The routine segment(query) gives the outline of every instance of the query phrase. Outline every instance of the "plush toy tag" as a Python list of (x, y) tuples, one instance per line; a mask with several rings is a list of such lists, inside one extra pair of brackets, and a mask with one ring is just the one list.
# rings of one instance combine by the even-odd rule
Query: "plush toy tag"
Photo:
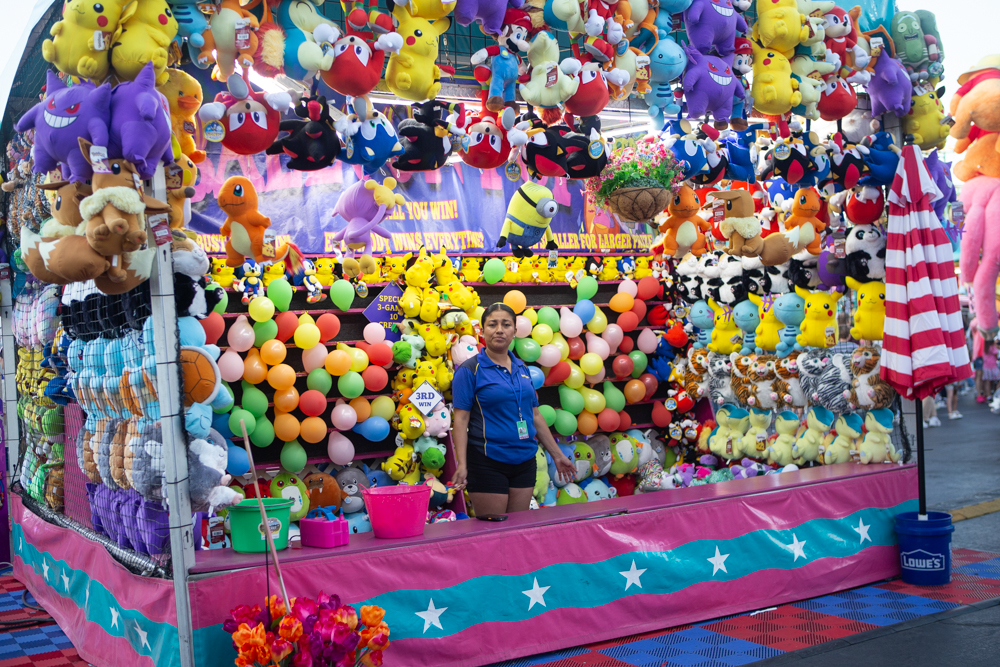
[(547, 264), (547, 268), (552, 269), (557, 267), (558, 261), (558, 250), (550, 250), (548, 254)]
[(235, 22), (235, 45), (238, 50), (243, 50), (250, 47), (250, 20), (245, 18), (239, 19)]
[(172, 163), (165, 168), (166, 189), (178, 189), (182, 187), (183, 183), (183, 169), (175, 163)]
[(549, 66), (546, 70), (546, 74), (545, 87), (548, 88), (555, 86), (558, 80), (558, 75), (559, 71), (557, 66)]
[(273, 259), (276, 255), (276, 233), (270, 229), (264, 230), (262, 250), (261, 252), (262, 256)]
[(871, 57), (876, 58), (881, 55), (881, 53), (884, 43), (883, 39), (880, 37), (872, 37), (869, 42), (871, 53)]
[(775, 158), (780, 160), (784, 160), (790, 158), (791, 147), (787, 144), (780, 144), (774, 147), (774, 152)]
[(596, 159), (600, 157), (604, 152), (604, 142), (601, 140), (596, 140), (588, 143), (588, 154), (592, 159)]
[(110, 164), (108, 162), (108, 156), (106, 147), (91, 145), (89, 152), (89, 160), (95, 173), (101, 173), (106, 174), (111, 172)]
[(196, 131), (196, 127), (193, 121), (185, 120), (182, 125), (183, 131), (188, 134), (194, 134)]
[(9, 264), (0, 264), (0, 280), (10, 280), (10, 268)]
[(369, 289), (367, 285), (364, 281), (360, 281), (355, 285), (355, 289), (356, 295), (360, 298), (364, 298), (368, 297)]
[(515, 182), (521, 180), (521, 169), (520, 164), (515, 160), (509, 161), (505, 168), (505, 173), (508, 179)]
[(95, 30), (93, 34), (93, 47), (95, 51), (105, 51), (107, 48), (107, 44), (104, 32), (99, 30)]
[(171, 242), (172, 236), (169, 226), (169, 214), (165, 212), (152, 215), (148, 217), (147, 221), (153, 236), (154, 241), (157, 246), (162, 246)]
[(207, 2), (198, 3), (197, 8), (204, 14), (208, 15), (212, 15), (219, 12), (219, 6), (213, 1)]
[(716, 225), (722, 222), (725, 218), (725, 204), (723, 200), (718, 199), (714, 199), (712, 206), (712, 222)]
[(735, 334), (730, 338), (730, 342), (734, 344), (737, 344), (741, 342), (741, 337), (739, 334)]
[(962, 225), (965, 220), (964, 205), (962, 201), (955, 201), (950, 204), (950, 217), (952, 224), (958, 227)]
[(837, 343), (836, 332), (836, 328), (832, 326), (825, 327), (825, 342), (827, 347), (834, 347)]
[(842, 238), (834, 238), (833, 243), (833, 252), (835, 257), (841, 259), (846, 258), (846, 239)]
[(913, 95), (919, 97), (925, 95), (928, 91), (923, 86), (918, 84), (913, 87)]
[[(214, 120), (207, 123), (204, 128), (204, 135), (207, 140), (213, 142), (221, 142), (225, 136), (225, 128), (223, 124), (216, 120)], [(350, 152), (347, 156), (350, 157)]]
[(677, 403), (676, 398), (670, 397), (666, 399), (664, 405), (668, 411), (675, 411), (677, 408)]
[(133, 184), (136, 190), (141, 192), (142, 188), (142, 181), (137, 173), (133, 172), (132, 174)]

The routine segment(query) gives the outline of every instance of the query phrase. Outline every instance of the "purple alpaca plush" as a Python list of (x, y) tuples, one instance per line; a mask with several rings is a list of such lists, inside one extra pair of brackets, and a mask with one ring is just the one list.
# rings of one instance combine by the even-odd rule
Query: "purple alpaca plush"
[(62, 163), (62, 172), (65, 179), (74, 182), (82, 182), (92, 177), (92, 167), (80, 150), (78, 140), (81, 136), (96, 146), (108, 146), (108, 131), (107, 124), (112, 94), (110, 84), (104, 84), (98, 87), (88, 81), (67, 87), (55, 72), (49, 70), (47, 74), (46, 97), (23, 115), (14, 127), (19, 132), (34, 128), (35, 132), (34, 157), (34, 172), (47, 173)]
[(687, 117), (692, 118), (700, 118), (711, 112), (716, 121), (728, 122), (732, 114), (734, 98), (743, 99), (745, 94), (740, 78), (734, 76), (732, 68), (732, 55), (725, 59), (703, 54), (689, 45), (684, 47), (688, 60), (683, 79), (683, 86), (687, 107)]
[(734, 9), (732, 0), (696, 0), (682, 13), (690, 44), (701, 53), (706, 54), (716, 51), (722, 57), (731, 56), (735, 50), (736, 32), (747, 33), (748, 27), (742, 15)]
[(900, 61), (884, 53), (875, 60), (873, 67), (874, 73), (868, 86), (868, 90), (872, 104), (872, 116), (877, 117), (889, 111), (898, 117), (906, 116), (909, 112), (912, 104), (911, 96), (913, 85), (904, 67)]
[(522, 7), (524, 0), (476, 0), (458, 0), (454, 10), (454, 15), (458, 23), (463, 26), (467, 26), (478, 20), (486, 33), (493, 35), (499, 35), (502, 29), (503, 21), (508, 6), (515, 9)]
[(944, 220), (947, 204), (958, 199), (951, 172), (951, 164), (941, 160), (939, 152), (936, 148), (925, 159), (925, 164), (931, 177), (940, 190), (943, 196), (933, 203), (935, 213), (939, 220)]
[(121, 83), (114, 88), (111, 97), (111, 120), (109, 124), (110, 143), (108, 147), (109, 158), (123, 158), (134, 164), (142, 179), (151, 179), (159, 161), (166, 165), (174, 162), (171, 140), (171, 128), (168, 104), (165, 97), (156, 90), (154, 65), (150, 62), (145, 65), (134, 81)]

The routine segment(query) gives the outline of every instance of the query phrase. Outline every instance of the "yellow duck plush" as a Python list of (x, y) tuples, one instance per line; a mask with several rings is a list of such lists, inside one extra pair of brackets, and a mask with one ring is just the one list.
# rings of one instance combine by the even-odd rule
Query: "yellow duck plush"
[(757, 0), (756, 6), (758, 18), (753, 27), (752, 37), (766, 48), (780, 52), (787, 58), (792, 58), (798, 45), (809, 40), (811, 35), (807, 17), (799, 11), (798, 0)]
[(850, 331), (851, 337), (857, 340), (875, 341), (883, 339), (885, 316), (885, 282), (876, 281), (865, 283), (861, 283), (848, 276), (846, 280), (849, 287), (857, 292), (858, 307), (854, 315), (854, 325)]
[(812, 291), (796, 286), (795, 291), (806, 303), (805, 315), (801, 325), (801, 333), (795, 338), (800, 346), (825, 348), (834, 346), (839, 340), (839, 334), (836, 319), (837, 302), (844, 294), (819, 290)]
[(146, 63), (153, 62), (157, 86), (167, 83), (168, 48), (178, 31), (178, 24), (165, 0), (136, 0), (137, 8), (133, 15), (121, 22), (121, 33), (111, 46), (110, 59), (112, 68), (120, 80), (134, 80)]
[(775, 49), (762, 48), (755, 42), (751, 40), (753, 55), (753, 77), (751, 94), (754, 104), (754, 108), (763, 114), (772, 115), (783, 115), (802, 102), (802, 96), (798, 89), (798, 81), (792, 78), (792, 72), (789, 60), (781, 53)]
[(70, 0), (64, 4), (62, 12), (63, 19), (54, 24), (49, 32), (53, 39), (43, 41), (42, 56), (45, 61), (54, 64), (60, 71), (71, 75), (90, 79), (96, 83), (100, 83), (107, 78), (109, 71), (109, 49), (121, 33), (121, 26), (137, 9), (134, 0), (112, 0), (96, 3), (91, 0)]
[(785, 327), (776, 317), (773, 308), (774, 296), (768, 295), (763, 298), (751, 292), (748, 296), (753, 303), (758, 306), (760, 322), (755, 331), (756, 354), (761, 354), (765, 351), (773, 352), (780, 341), (779, 331)]
[(742, 332), (735, 323), (732, 314), (732, 307), (725, 305), (720, 305), (710, 298), (708, 302), (714, 314), (714, 326), (711, 336), (711, 342), (706, 346), (711, 352), (727, 355), (742, 348)]
[(333, 284), (335, 280), (334, 269), (336, 262), (334, 258), (326, 257), (316, 258), (314, 263), (316, 270), (316, 277), (323, 286), (327, 287)]
[(442, 18), (433, 22), (423, 18), (412, 17), (403, 5), (396, 5), (392, 13), (398, 25), (397, 32), (404, 38), (404, 44), (398, 53), (390, 55), (384, 78), (386, 85), (392, 93), (401, 98), (416, 101), (435, 99), (441, 87), (441, 70), (435, 63), (438, 56), (438, 40), (440, 35), (447, 31), (451, 24), (451, 18)]
[(940, 100), (940, 96), (945, 92), (943, 87), (936, 91), (932, 90), (921, 95), (912, 95), (911, 111), (906, 115), (902, 117), (903, 133), (912, 135), (915, 143), (923, 150), (928, 151), (935, 148), (944, 149), (951, 127), (943, 122), (946, 116), (945, 110)]
[(204, 160), (206, 155), (204, 151), (198, 150), (194, 138), (197, 127), (195, 116), (203, 101), (203, 92), (200, 84), (193, 76), (179, 69), (168, 68), (166, 82), (158, 86), (158, 90), (166, 97), (170, 110), (171, 127), (173, 135), (179, 142), (181, 152), (189, 157), (196, 164)]

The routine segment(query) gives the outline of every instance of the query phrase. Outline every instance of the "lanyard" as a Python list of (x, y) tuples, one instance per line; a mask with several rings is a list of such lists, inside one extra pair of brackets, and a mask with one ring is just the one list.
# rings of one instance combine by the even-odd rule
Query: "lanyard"
[[(511, 365), (511, 370), (508, 377), (506, 378), (514, 394), (519, 416), (519, 421), (523, 420), (523, 416), (521, 408), (521, 397), (520, 382), (514, 378), (515, 366), (512, 360)], [(505, 369), (500, 365), (501, 375)]]

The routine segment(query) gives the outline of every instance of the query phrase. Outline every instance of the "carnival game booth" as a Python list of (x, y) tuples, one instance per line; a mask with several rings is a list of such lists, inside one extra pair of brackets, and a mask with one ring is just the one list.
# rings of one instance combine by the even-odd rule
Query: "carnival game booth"
[[(348, 7), (270, 1), (256, 8), (223, 1), (199, 31), (197, 6), (143, 0), (117, 8), (121, 42), (76, 60), (66, 18), (52, 41), (31, 44), (25, 62), (54, 65), (20, 81), (15, 132), (8, 140), (4, 208), (11, 266), (3, 285), (5, 412), (13, 495), (15, 572), (60, 623), (84, 659), (100, 665), (266, 663), (477, 665), (820, 595), (896, 575), (895, 515), (916, 508), (917, 482), (899, 400), (969, 374), (953, 320), (958, 288), (950, 265), (911, 244), (918, 238), (931, 249), (957, 219), (948, 168), (933, 150), (945, 137), (919, 132), (908, 110), (938, 82), (943, 51), (930, 14), (875, 16), (822, 3), (777, 14), (751, 7), (703, 17), (704, 3), (564, 17), (547, 5), (469, 17), (489, 38), (450, 26), (447, 6)], [(497, 523), (476, 520), (464, 494), (452, 489), (451, 385), (455, 368), (479, 350), (482, 308), (502, 300), (518, 314), (512, 352), (527, 364), (546, 422), (576, 470), (572, 481), (558, 479), (552, 459), (539, 449), (533, 510)], [(934, 58), (895, 49), (886, 26), (918, 24)], [(920, 360), (907, 345), (931, 301), (944, 313)], [(380, 499), (420, 495), (414, 512), (378, 515)], [(772, 28), (790, 18), (804, 30), (790, 46)], [(897, 309), (926, 282), (946, 291)], [(835, 68), (819, 48), (844, 49)], [(919, 107), (942, 129), (943, 109)], [(524, 80), (509, 82), (520, 51)], [(51, 10), (37, 32), (61, 18)]]

